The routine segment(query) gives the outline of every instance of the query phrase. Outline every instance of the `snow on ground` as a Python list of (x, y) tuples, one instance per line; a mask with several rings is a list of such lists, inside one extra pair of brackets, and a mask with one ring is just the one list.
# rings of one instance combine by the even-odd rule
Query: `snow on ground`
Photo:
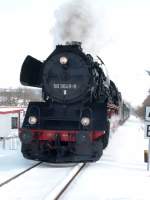
[[(64, 165), (60, 164), (59, 165), (46, 163), (42, 163), (41, 165), (35, 168), (4, 186), (0, 188), (0, 199), (3, 200), (42, 200), (46, 198), (56, 186), (64, 180), (69, 173), (75, 165), (75, 164)], [(10, 150), (10, 144), (8, 144), (12, 141), (7, 141), (5, 148), (6, 149), (2, 149), (2, 141), (0, 141), (0, 183), (1, 183), (7, 180), (13, 176), (21, 172), (37, 163), (36, 161), (32, 161), (30, 160), (24, 159), (20, 151), (20, 145), (18, 146), (16, 150)]]
[(5, 200), (44, 200), (67, 176), (72, 169), (73, 165), (64, 167), (60, 165), (59, 166), (53, 165), (51, 165), (47, 163), (44, 163), (39, 166), (33, 169), (27, 173), (21, 176), (15, 180), (8, 184), (4, 186), (0, 189), (0, 199)]
[(109, 144), (108, 148), (104, 152), (103, 156), (98, 162), (89, 164), (83, 172), (76, 179), (71, 185), (68, 189), (66, 193), (60, 198), (63, 200), (82, 200), (84, 199), (89, 200), (93, 199), (94, 200), (150, 200), (150, 194), (149, 190), (150, 184), (150, 172), (147, 171), (147, 164), (144, 163), (144, 150), (145, 142), (148, 143), (144, 139), (144, 133), (142, 127), (142, 122), (138, 119), (132, 116), (123, 126), (119, 127), (116, 133), (112, 137)]
[[(7, 141), (7, 143), (5, 149), (0, 148), (0, 183), (1, 183), (7, 180), (13, 176), (23, 171), (28, 168), (37, 163), (38, 162), (34, 161), (24, 159), (20, 151), (20, 146), (15, 150), (10, 150), (9, 147), (9, 142), (11, 142), (12, 141)], [(1, 200), (1, 196), (0, 198)], [(0, 143), (1, 144), (1, 141)], [(0, 146), (1, 148), (1, 145)]]

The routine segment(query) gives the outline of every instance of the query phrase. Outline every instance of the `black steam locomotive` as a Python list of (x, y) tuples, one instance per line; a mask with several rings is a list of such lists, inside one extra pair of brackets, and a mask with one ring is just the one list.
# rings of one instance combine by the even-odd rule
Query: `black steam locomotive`
[(30, 102), (28, 106), (22, 128), (20, 130), (20, 137), (22, 144), (22, 152), (24, 156), (29, 159), (38, 160), (55, 163), (96, 161), (101, 157), (103, 149), (108, 145), (110, 124), (109, 119), (112, 114), (118, 114), (121, 101), (121, 96), (113, 82), (108, 79), (102, 68), (104, 64), (102, 60), (98, 57), (99, 61), (94, 61), (92, 56), (83, 52), (80, 43), (74, 42), (75, 43), (64, 45), (58, 45), (56, 48), (44, 62), (41, 62), (31, 56), (27, 56), (22, 66), (20, 80), (23, 85), (42, 88), (43, 102)]

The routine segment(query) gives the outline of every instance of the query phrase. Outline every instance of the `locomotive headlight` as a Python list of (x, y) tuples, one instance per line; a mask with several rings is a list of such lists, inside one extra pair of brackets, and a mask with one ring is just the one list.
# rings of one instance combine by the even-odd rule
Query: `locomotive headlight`
[(89, 126), (90, 122), (90, 118), (86, 117), (83, 117), (81, 120), (81, 124), (84, 126)]
[(65, 56), (61, 57), (60, 58), (60, 63), (63, 65), (67, 64), (68, 60), (67, 57), (63, 57)]
[(30, 116), (28, 120), (29, 124), (32, 125), (36, 124), (37, 122), (37, 118), (34, 116)]

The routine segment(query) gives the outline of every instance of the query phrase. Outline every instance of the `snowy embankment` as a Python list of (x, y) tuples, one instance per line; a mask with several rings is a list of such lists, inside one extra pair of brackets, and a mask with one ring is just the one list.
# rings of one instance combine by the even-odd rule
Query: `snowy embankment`
[(147, 172), (147, 166), (144, 162), (144, 150), (145, 142), (148, 143), (144, 139), (144, 132), (142, 128), (142, 122), (138, 119), (134, 117), (130, 117), (130, 119), (122, 126), (118, 128), (117, 132), (113, 134), (108, 147), (104, 152), (103, 156), (98, 162), (89, 164), (89, 165), (77, 178), (68, 189), (66, 193), (60, 199), (69, 200), (78, 200), (82, 199), (91, 200), (91, 199), (96, 200), (149, 200), (150, 198), (149, 185), (150, 187), (150, 172)]

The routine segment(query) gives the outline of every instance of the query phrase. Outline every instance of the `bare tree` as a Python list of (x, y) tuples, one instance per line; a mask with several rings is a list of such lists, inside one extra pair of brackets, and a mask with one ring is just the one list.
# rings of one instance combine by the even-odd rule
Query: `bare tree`
[(3, 106), (15, 106), (19, 105), (22, 106), (26, 106), (29, 102), (30, 101), (41, 101), (41, 90), (39, 89), (25, 88), (21, 87), (23, 88), (10, 89), (12, 88), (6, 89), (0, 89), (0, 105)]

